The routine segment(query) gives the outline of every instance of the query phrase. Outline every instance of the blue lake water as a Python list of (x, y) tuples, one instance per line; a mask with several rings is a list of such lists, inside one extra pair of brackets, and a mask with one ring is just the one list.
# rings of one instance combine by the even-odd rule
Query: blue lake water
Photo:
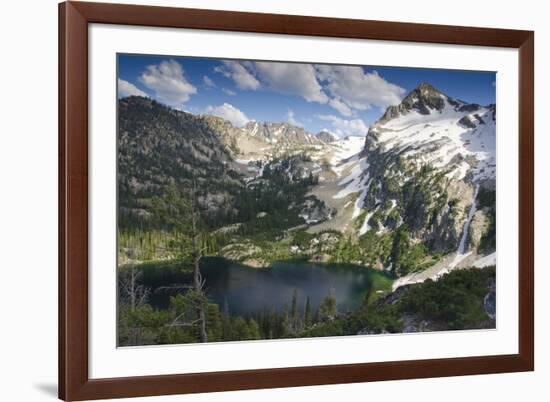
[[(298, 262), (276, 262), (269, 268), (252, 268), (220, 258), (204, 258), (201, 265), (201, 272), (205, 281), (205, 290), (209, 298), (221, 306), (227, 303), (231, 315), (244, 315), (253, 314), (266, 310), (282, 310), (286, 304), (290, 305), (294, 289), (297, 289), (299, 304), (303, 307), (307, 295), (314, 310), (323, 298), (331, 292), (336, 296), (338, 311), (343, 312), (354, 309), (361, 305), (373, 281), (378, 286), (391, 281), (384, 274), (368, 268), (344, 264), (321, 264)], [(151, 280), (144, 275), (146, 285), (151, 286), (153, 291), (149, 301), (157, 308), (166, 308), (169, 303), (169, 297), (175, 293), (167, 290), (155, 291), (159, 287), (188, 282), (190, 278), (173, 270)]]

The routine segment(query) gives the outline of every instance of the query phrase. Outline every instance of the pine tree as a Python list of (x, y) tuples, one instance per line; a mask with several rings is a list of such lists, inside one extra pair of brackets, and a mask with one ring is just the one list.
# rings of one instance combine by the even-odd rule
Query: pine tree
[(308, 295), (306, 298), (305, 306), (304, 319), (304, 325), (306, 329), (312, 325), (312, 314), (310, 300)]
[(298, 332), (299, 328), (299, 324), (298, 303), (298, 290), (295, 288), (293, 292), (292, 300), (291, 305), (291, 332), (296, 333)]
[(231, 320), (229, 312), (229, 307), (227, 299), (225, 297), (222, 315), (222, 336), (223, 340), (231, 340), (232, 335), (231, 332)]
[(248, 339), (251, 340), (257, 340), (261, 339), (260, 328), (257, 322), (252, 318), (251, 318), (248, 323), (248, 329), (249, 327), (248, 335)]
[(331, 289), (329, 293), (321, 302), (318, 309), (317, 316), (320, 321), (332, 320), (336, 317), (337, 313), (336, 298), (334, 289)]
[(283, 310), (281, 322), (280, 327), (280, 333), (279, 338), (283, 338), (287, 336), (289, 332), (289, 318), (288, 303), (285, 303)]
[(402, 263), (410, 244), (409, 234), (407, 230), (404, 225), (401, 225), (394, 236), (391, 255), (393, 272), (398, 276), (401, 276), (407, 273), (405, 268)]

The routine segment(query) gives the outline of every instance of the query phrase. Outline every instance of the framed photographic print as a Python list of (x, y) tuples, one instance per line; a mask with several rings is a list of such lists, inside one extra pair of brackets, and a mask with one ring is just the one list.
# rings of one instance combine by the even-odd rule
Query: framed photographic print
[(59, 207), (59, 389), (62, 400), (77, 400), (326, 384), (534, 370), (533, 309), (533, 187), (534, 33), (524, 31), (126, 5), (68, 2), (60, 4)]

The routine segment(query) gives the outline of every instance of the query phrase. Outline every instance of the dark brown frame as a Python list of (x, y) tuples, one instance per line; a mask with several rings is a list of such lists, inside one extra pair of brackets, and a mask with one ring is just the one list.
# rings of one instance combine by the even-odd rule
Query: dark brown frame
[[(534, 370), (534, 42), (534, 32), (527, 31), (342, 19), (145, 6), (73, 2), (59, 4), (59, 398), (66, 400), (79, 400), (299, 386), (434, 377), (527, 371)], [(88, 27), (89, 23), (99, 23), (316, 36), (519, 48), (519, 262), (519, 354), (507, 355), (303, 367), (101, 379), (89, 379), (88, 374), (88, 73)]]

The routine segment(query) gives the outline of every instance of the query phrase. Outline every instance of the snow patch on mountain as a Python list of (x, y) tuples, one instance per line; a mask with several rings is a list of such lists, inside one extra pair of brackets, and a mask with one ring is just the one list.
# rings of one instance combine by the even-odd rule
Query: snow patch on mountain
[(480, 258), (475, 261), (472, 265), (473, 266), (477, 268), (483, 268), (489, 266), (496, 265), (496, 252), (494, 252), (490, 254)]
[(330, 162), (332, 166), (338, 168), (342, 164), (352, 157), (360, 154), (364, 147), (365, 141), (365, 137), (355, 136), (350, 136), (331, 144), (334, 148), (333, 155)]
[(369, 221), (376, 211), (376, 209), (373, 209), (373, 210), (366, 214), (366, 215), (363, 222), (361, 228), (360, 226), (359, 234), (362, 235), (368, 232), (371, 228), (368, 222), (370, 222)]
[(372, 180), (369, 180), (366, 185), (361, 191), (360, 195), (358, 196), (356, 201), (354, 205), (354, 211), (353, 209), (352, 219), (356, 219), (360, 215), (363, 210), (363, 206)]
[(366, 183), (368, 179), (368, 163), (365, 158), (360, 160), (356, 161), (349, 162), (353, 165), (348, 166), (349, 173), (345, 177), (340, 180), (338, 184), (345, 187), (332, 197), (335, 198), (343, 198), (350, 194), (366, 190)]

